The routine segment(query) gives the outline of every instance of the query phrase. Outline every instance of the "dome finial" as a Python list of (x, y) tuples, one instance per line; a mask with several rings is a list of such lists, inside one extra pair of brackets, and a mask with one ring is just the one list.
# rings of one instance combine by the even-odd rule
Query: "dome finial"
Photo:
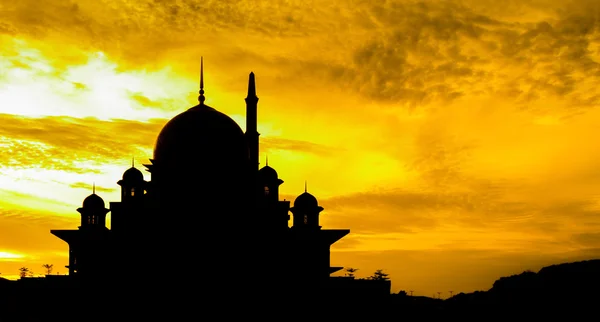
[(133, 156), (132, 159), (132, 168), (135, 167), (134, 158)]
[(306, 194), (307, 190), (307, 182), (305, 179), (305, 191), (304, 191)]
[(93, 194), (95, 194), (95, 182), (93, 182)]
[(266, 166), (268, 166), (268, 155), (266, 155)]
[(203, 70), (203, 57), (201, 57), (200, 80), (200, 87), (198, 100), (200, 104), (200, 105), (204, 105), (205, 98), (204, 93), (204, 89)]

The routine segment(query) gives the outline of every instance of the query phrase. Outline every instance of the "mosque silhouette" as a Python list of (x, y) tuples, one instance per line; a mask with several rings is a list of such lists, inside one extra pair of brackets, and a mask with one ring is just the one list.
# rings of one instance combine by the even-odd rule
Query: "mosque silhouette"
[[(258, 100), (254, 73), (250, 73), (246, 101), (246, 133), (230, 117), (205, 104), (203, 70), (201, 61), (199, 103), (171, 119), (162, 129), (156, 141), (153, 157), (145, 166), (151, 175), (151, 181), (145, 181), (142, 172), (133, 166), (125, 171), (118, 184), (121, 188), (121, 202), (110, 202), (107, 209), (104, 200), (94, 192), (83, 201), (82, 207), (77, 209), (81, 216), (81, 226), (71, 230), (51, 230), (52, 234), (69, 244), (68, 278), (84, 285), (117, 285), (120, 290), (126, 285), (139, 290), (150, 290), (147, 280), (164, 289), (180, 287), (183, 279), (187, 287), (207, 290), (214, 294), (226, 294), (236, 289), (264, 289), (276, 294), (291, 290), (329, 296), (356, 294), (390, 294), (390, 282), (330, 276), (343, 267), (332, 267), (330, 261), (330, 247), (349, 233), (349, 229), (323, 229), (318, 222), (323, 209), (315, 197), (305, 190), (292, 202), (279, 199), (279, 186), (283, 183), (275, 169), (267, 164), (259, 169), (259, 134), (257, 130), (257, 112)], [(111, 228), (106, 227), (106, 215), (111, 212)]]

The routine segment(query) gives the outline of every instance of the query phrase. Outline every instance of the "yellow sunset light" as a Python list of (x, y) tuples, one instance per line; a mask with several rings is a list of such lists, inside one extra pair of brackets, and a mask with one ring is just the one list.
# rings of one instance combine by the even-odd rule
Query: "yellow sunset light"
[(25, 257), (25, 256), (21, 254), (17, 254), (5, 251), (0, 251), (0, 261), (7, 261), (21, 259)]
[[(133, 162), (148, 181), (151, 177), (143, 164), (149, 164), (159, 132), (170, 119), (198, 103), (200, 57), (203, 57), (206, 104), (231, 117), (245, 131), (248, 73), (256, 73), (260, 167), (268, 161), (284, 182), (280, 187), (281, 199), (292, 201), (307, 188), (324, 209), (319, 218), (325, 228), (351, 229), (351, 233), (331, 247), (333, 265), (360, 268), (365, 275), (376, 269), (385, 269), (393, 278), (392, 291), (415, 288), (431, 295), (440, 283), (457, 292), (488, 289), (496, 278), (551, 264), (600, 256), (600, 142), (597, 138), (600, 124), (600, 29), (591, 27), (599, 8), (595, 1), (517, 1), (504, 6), (485, 0), (429, 2), (407, 1), (334, 1), (326, 5), (299, 1), (237, 1), (235, 6), (218, 0), (202, 3), (202, 11), (185, 2), (79, 1), (69, 10), (58, 0), (44, 1), (43, 11), (32, 13), (39, 4), (27, 1), (4, 1), (0, 6), (0, 179), (0, 267), (4, 277), (16, 273), (19, 267), (50, 263), (62, 268), (69, 263), (67, 245), (50, 234), (50, 229), (70, 229), (81, 224), (78, 209), (94, 189), (108, 206), (122, 197), (121, 187), (117, 183)], [(478, 280), (467, 278), (476, 269)]]

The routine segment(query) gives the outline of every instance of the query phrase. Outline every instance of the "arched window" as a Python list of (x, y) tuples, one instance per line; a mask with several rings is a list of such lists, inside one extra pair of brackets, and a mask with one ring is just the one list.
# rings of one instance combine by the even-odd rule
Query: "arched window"
[(305, 225), (308, 224), (308, 215), (304, 215), (304, 223)]
[(131, 188), (130, 193), (131, 196), (134, 196), (135, 194), (135, 188)]
[(267, 196), (268, 196), (270, 191), (268, 186), (265, 186), (264, 189), (264, 195)]

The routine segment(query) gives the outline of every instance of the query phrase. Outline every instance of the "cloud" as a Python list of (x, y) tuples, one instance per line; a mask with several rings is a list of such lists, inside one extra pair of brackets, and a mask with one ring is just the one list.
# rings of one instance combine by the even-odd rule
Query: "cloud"
[(340, 151), (340, 149), (336, 147), (327, 146), (310, 142), (299, 140), (288, 139), (277, 137), (266, 137), (261, 140), (261, 150), (268, 153), (269, 150), (284, 150), (300, 152), (306, 153), (310, 153), (323, 156), (329, 156), (336, 153)]
[(139, 154), (140, 149), (149, 148), (163, 124), (164, 120), (157, 120), (151, 123), (123, 120), (104, 121), (92, 118), (82, 119), (66, 117), (49, 117), (35, 118), (1, 114), (0, 118), (5, 125), (0, 131), (0, 136), (10, 153), (0, 162), (4, 167), (19, 168), (41, 167), (39, 168), (63, 170), (77, 173), (94, 171), (94, 169), (82, 168), (79, 164), (86, 161), (92, 161), (97, 164), (101, 164)]
[[(101, 120), (93, 118), (78, 118), (53, 116), (37, 118), (4, 114), (0, 114), (0, 120), (4, 125), (0, 131), (0, 138), (5, 150), (10, 152), (0, 162), (0, 166), (15, 168), (27, 168), (36, 167), (47, 169), (63, 170), (76, 173), (86, 173), (97, 171), (92, 168), (85, 168), (80, 165), (87, 161), (97, 165), (109, 163), (114, 160), (128, 158), (133, 155), (138, 156), (151, 149), (156, 138), (167, 120), (158, 119), (147, 122), (120, 119), (106, 120)], [(278, 137), (269, 137), (260, 141), (264, 149), (271, 149), (292, 151), (322, 155), (330, 155), (339, 149), (309, 142)], [(144, 157), (151, 158), (150, 154)]]
[(4, 22), (0, 22), (0, 34), (16, 35), (17, 34), (17, 30), (11, 25), (6, 22), (2, 21)]
[[(470, 155), (473, 149), (477, 148), (476, 144), (467, 140), (469, 139), (459, 138), (453, 134), (450, 129), (445, 129), (440, 126), (428, 126), (431, 124), (424, 124), (424, 126), (415, 133), (414, 142), (414, 153), (407, 163), (407, 168), (412, 171), (416, 171), (424, 182), (431, 186), (442, 187), (446, 187), (450, 185), (461, 185), (472, 178), (466, 178), (467, 174), (464, 173), (465, 167), (469, 166)], [(435, 124), (435, 119), (430, 122)]]
[[(320, 89), (332, 84), (349, 93), (359, 94), (366, 99), (415, 107), (444, 104), (472, 95), (500, 95), (511, 98), (524, 108), (538, 110), (530, 103), (555, 97), (566, 100), (572, 109), (588, 108), (596, 104), (600, 96), (595, 91), (599, 68), (596, 49), (600, 43), (598, 23), (594, 13), (595, 3), (588, 1), (575, 1), (561, 6), (541, 1), (524, 4), (510, 3), (515, 12), (522, 12), (523, 22), (517, 21), (503, 10), (490, 12), (491, 2), (484, 6), (470, 1), (440, 1), (433, 3), (420, 1), (342, 2), (325, 6), (320, 3), (311, 3), (227, 1), (184, 1), (169, 3), (146, 0), (140, 2), (120, 1), (107, 3), (50, 1), (34, 13), (30, 1), (6, 4), (4, 10), (11, 13), (4, 24), (19, 34), (35, 38), (47, 36), (79, 39), (81, 48), (104, 51), (119, 61), (121, 66), (151, 67), (170, 58), (177, 58), (170, 63), (175, 69), (196, 65), (201, 52), (210, 57), (211, 70), (222, 78), (226, 87), (237, 90), (238, 86), (228, 79), (250, 64), (262, 70), (263, 84)], [(159, 104), (136, 95), (139, 104), (147, 106)], [(317, 54), (312, 48), (317, 45), (324, 48)], [(289, 49), (264, 51), (264, 47)], [(260, 38), (263, 46), (254, 44)]]
[[(283, 80), (290, 85), (313, 83), (315, 87), (332, 82), (343, 89), (377, 101), (403, 103), (413, 107), (455, 100), (469, 94), (509, 94), (523, 104), (547, 97), (567, 97), (573, 106), (585, 107), (597, 103), (599, 95), (589, 92), (598, 76), (599, 68), (594, 50), (600, 42), (594, 1), (576, 1), (559, 6), (550, 2), (538, 1), (525, 4), (510, 3), (515, 12), (522, 12), (523, 21), (537, 14), (537, 21), (516, 22), (504, 7), (493, 15), (489, 8), (495, 4), (480, 5), (471, 1), (440, 1), (433, 3), (420, 1), (352, 2), (343, 1), (325, 6), (318, 2), (258, 1), (181, 1), (174, 3), (147, 0), (133, 2), (124, 0), (115, 2), (80, 2), (48, 1), (44, 8), (36, 8), (31, 1), (22, 1), (4, 5), (4, 10), (11, 13), (1, 29), (35, 38), (60, 35), (69, 39), (80, 39), (81, 45), (91, 49), (105, 51), (116, 57), (123, 57), (123, 65), (136, 61), (140, 66), (163, 60), (174, 51), (180, 53), (180, 65), (188, 65), (197, 60), (200, 51), (213, 56), (210, 64), (217, 70), (228, 68), (231, 72), (249, 61), (269, 69), (269, 83)], [(265, 51), (252, 43), (260, 38), (269, 47), (287, 46), (287, 51)], [(318, 54), (310, 49), (314, 43), (329, 47)], [(237, 45), (219, 39), (237, 39)], [(352, 54), (339, 55), (340, 49)], [(327, 30), (327, 42), (322, 35)]]
[(163, 106), (161, 102), (154, 101), (143, 95), (138, 93), (139, 94), (135, 94), (131, 95), (131, 98), (141, 105), (147, 107), (158, 107)]
[[(501, 215), (499, 208), (508, 211), (508, 205), (496, 206), (496, 201), (484, 192), (444, 193), (429, 191), (410, 191), (396, 190), (364, 192), (350, 195), (334, 197), (322, 200), (321, 204), (326, 208), (327, 225), (338, 227), (352, 223), (353, 232), (375, 234), (388, 232), (405, 233), (413, 233), (424, 229), (429, 230), (440, 228), (448, 224), (456, 224), (481, 227), (494, 226), (505, 220)], [(496, 212), (494, 217), (492, 210)], [(513, 216), (519, 216), (517, 212)], [(481, 217), (487, 213), (487, 217)], [(367, 214), (377, 214), (372, 216)]]
[(140, 63), (148, 59), (164, 58), (164, 51), (157, 51), (158, 48), (169, 48), (175, 50), (197, 47), (205, 48), (223, 46), (234, 48), (237, 46), (213, 41), (227, 35), (239, 37), (239, 32), (243, 31), (259, 37), (296, 37), (305, 35), (313, 30), (317, 16), (307, 14), (316, 11), (305, 3), (296, 4), (282, 1), (260, 1), (256, 2), (242, 1), (189, 1), (167, 2), (150, 0), (134, 1), (123, 0), (119, 1), (84, 2), (66, 1), (48, 1), (43, 8), (35, 8), (35, 1), (23, 1), (16, 3), (4, 4), (4, 10), (11, 13), (6, 24), (22, 35), (39, 38), (59, 35), (64, 38), (79, 39), (87, 47), (101, 50), (124, 56), (131, 60), (136, 57)]
[(77, 227), (79, 222), (79, 215), (75, 213), (70, 216), (59, 216), (39, 210), (38, 211), (26, 210), (22, 210), (0, 207), (0, 230), (3, 232), (0, 237), (0, 244), (3, 250), (19, 250), (19, 252), (30, 252), (34, 253), (52, 251), (66, 251), (64, 242), (59, 240), (50, 234), (50, 229), (58, 229), (66, 227)]
[[(90, 189), (90, 184), (88, 183), (81, 182), (77, 182), (69, 185), (71, 188), (78, 189), (83, 189), (89, 191)], [(117, 190), (117, 188), (107, 188), (99, 186), (95, 186), (95, 190), (101, 192), (112, 192)]]
[[(535, 240), (539, 238), (545, 239), (549, 238), (566, 247), (572, 247), (571, 234), (575, 231), (581, 232), (582, 237), (598, 228), (600, 215), (600, 208), (593, 199), (548, 200), (538, 198), (535, 191), (514, 190), (510, 185), (481, 184), (461, 191), (417, 190), (395, 189), (369, 191), (321, 199), (320, 203), (325, 209), (321, 218), (326, 227), (347, 227), (351, 225), (353, 233), (366, 235), (391, 233), (402, 234), (417, 234), (412, 237), (416, 241), (422, 239), (418, 234), (429, 231), (442, 233), (445, 231), (452, 234), (459, 231), (477, 234), (482, 231), (486, 231), (490, 234), (501, 234), (506, 231), (505, 237), (510, 239), (509, 232), (520, 234), (513, 238)], [(452, 238), (460, 238), (457, 234)]]
[[(598, 79), (597, 51), (589, 50), (600, 45), (596, 18), (591, 11), (570, 13), (563, 11), (554, 17), (527, 23), (504, 21), (487, 16), (457, 2), (443, 1), (434, 4), (418, 1), (389, 1), (381, 3), (366, 2), (358, 3), (347, 19), (361, 25), (360, 30), (338, 31), (331, 34), (329, 41), (340, 45), (338, 50), (352, 51), (352, 55), (334, 59), (332, 55), (291, 55), (287, 53), (266, 59), (282, 70), (277, 77), (279, 82), (296, 86), (309, 85), (311, 89), (333, 84), (351, 93), (358, 93), (367, 99), (388, 103), (404, 104), (411, 107), (445, 104), (464, 97), (501, 95), (526, 108), (530, 103), (550, 98), (565, 99), (571, 108), (588, 108), (596, 103), (598, 98), (593, 87)], [(341, 45), (343, 39), (352, 45)]]

